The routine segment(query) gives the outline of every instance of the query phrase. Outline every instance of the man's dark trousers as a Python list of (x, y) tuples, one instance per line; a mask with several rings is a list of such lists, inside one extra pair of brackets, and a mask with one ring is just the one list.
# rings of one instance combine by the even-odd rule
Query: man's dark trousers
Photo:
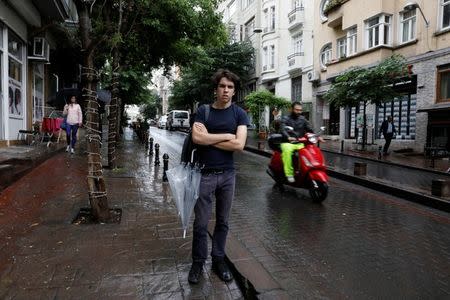
[(193, 240), (192, 257), (194, 262), (204, 263), (207, 257), (207, 226), (210, 218), (213, 205), (213, 193), (216, 198), (216, 223), (213, 238), (211, 255), (213, 259), (222, 259), (225, 255), (225, 246), (228, 230), (228, 221), (235, 189), (235, 170), (226, 170), (222, 172), (214, 172), (207, 174), (202, 174), (200, 185), (200, 191), (199, 198), (195, 206), (195, 218), (193, 232)]
[(388, 151), (388, 149), (390, 145), (391, 141), (393, 137), (393, 133), (386, 133), (384, 136), (386, 141), (383, 149), (383, 153), (385, 153), (385, 155)]

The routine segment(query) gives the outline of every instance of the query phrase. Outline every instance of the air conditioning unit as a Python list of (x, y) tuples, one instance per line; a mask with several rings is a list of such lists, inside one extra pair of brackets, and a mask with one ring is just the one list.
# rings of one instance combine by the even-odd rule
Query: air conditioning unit
[(28, 59), (35, 60), (49, 61), (50, 52), (50, 48), (49, 44), (45, 38), (43, 37), (35, 37), (33, 41), (32, 56), (28, 57)]
[(308, 71), (306, 75), (308, 81), (311, 82), (318, 81), (320, 79), (320, 75), (318, 71), (312, 70), (310, 71)]

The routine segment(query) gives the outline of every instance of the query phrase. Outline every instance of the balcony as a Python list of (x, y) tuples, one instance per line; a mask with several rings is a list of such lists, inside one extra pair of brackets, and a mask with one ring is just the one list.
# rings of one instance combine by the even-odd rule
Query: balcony
[(294, 30), (303, 25), (304, 21), (304, 7), (302, 6), (298, 7), (297, 7), (291, 11), (288, 15), (289, 23), (288, 29), (290, 30)]
[(297, 52), (292, 54), (287, 57), (288, 65), (288, 72), (291, 73), (299, 71), (301, 71), (303, 64), (304, 52)]

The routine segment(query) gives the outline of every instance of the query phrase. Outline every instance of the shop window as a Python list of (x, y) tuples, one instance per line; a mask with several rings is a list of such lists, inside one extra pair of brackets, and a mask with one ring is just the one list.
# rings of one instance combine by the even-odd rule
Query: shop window
[(385, 103), (382, 105), (377, 107), (376, 118), (376, 132), (378, 132), (382, 122), (387, 119), (388, 116), (393, 116), (394, 125), (396, 126), (397, 134), (397, 139), (401, 139), (414, 140), (416, 132), (416, 109), (417, 101), (416, 94), (406, 94), (396, 98), (392, 101)]
[(441, 29), (445, 29), (450, 28), (450, 0), (441, 0), (440, 11), (440, 16), (441, 20), (440, 21)]

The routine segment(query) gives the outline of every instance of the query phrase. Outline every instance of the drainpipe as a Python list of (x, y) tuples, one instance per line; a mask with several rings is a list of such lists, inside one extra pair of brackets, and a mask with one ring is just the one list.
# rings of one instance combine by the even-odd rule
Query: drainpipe
[(53, 73), (52, 75), (56, 78), (56, 92), (60, 91), (59, 90), (59, 79), (58, 75), (57, 75)]

